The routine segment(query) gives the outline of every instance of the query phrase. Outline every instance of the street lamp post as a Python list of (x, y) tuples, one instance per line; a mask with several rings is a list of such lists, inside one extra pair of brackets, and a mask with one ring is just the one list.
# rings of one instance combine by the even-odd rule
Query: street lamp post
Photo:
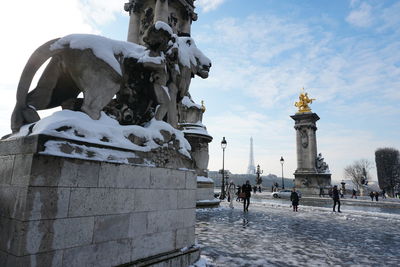
[(283, 168), (284, 160), (282, 156), (281, 155), (280, 164), (281, 162), (282, 172), (282, 189), (284, 189), (285, 188), (284, 183)]
[(224, 199), (225, 197), (225, 178), (224, 161), (224, 157), (225, 149), (227, 145), (227, 142), (224, 136), (223, 139), (221, 142), (221, 147), (223, 151), (223, 155), (222, 170), (222, 177), (221, 192), (220, 199)]
[(257, 177), (256, 184), (259, 185), (262, 183), (262, 179), (260, 175), (264, 172), (261, 170), (260, 169), (260, 165), (257, 165), (257, 169), (256, 171)]

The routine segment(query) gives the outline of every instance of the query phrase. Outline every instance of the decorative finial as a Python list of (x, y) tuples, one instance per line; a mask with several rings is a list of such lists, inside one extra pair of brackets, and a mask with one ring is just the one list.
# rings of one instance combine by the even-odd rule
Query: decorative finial
[(204, 104), (204, 102), (202, 99), (201, 104), (201, 109), (203, 113), (206, 111), (206, 108)]
[(310, 104), (317, 99), (311, 99), (309, 98), (307, 93), (304, 91), (304, 87), (303, 86), (302, 91), (299, 96), (299, 102), (295, 102), (294, 106), (298, 107), (298, 111), (297, 114), (302, 113), (311, 112), (311, 108), (307, 105)]

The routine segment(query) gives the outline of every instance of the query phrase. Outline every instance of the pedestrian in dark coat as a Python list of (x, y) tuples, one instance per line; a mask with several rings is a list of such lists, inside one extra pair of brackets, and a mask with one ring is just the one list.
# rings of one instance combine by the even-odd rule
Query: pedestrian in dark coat
[(356, 194), (357, 192), (354, 188), (352, 191), (352, 197), (351, 198), (355, 197), (353, 198), (357, 199), (357, 195)]
[(370, 195), (371, 201), (375, 200), (374, 199), (374, 193), (372, 190), (369, 195)]
[(295, 188), (293, 188), (291, 194), (290, 199), (292, 202), (293, 211), (296, 212), (298, 211), (299, 199), (298, 193), (297, 193)]
[(379, 192), (375, 191), (374, 194), (376, 202), (377, 201), (378, 201), (379, 196)]
[(243, 184), (242, 188), (242, 192), (245, 193), (244, 204), (244, 211), (248, 211), (248, 206), (249, 208), (251, 194), (252, 190), (252, 185), (251, 187), (250, 183), (248, 179), (245, 184)]
[(237, 196), (236, 201), (241, 201), (240, 195), (242, 191), (240, 190), (242, 190), (241, 186), (238, 186), (237, 189)]
[(336, 184), (333, 188), (332, 193), (332, 198), (334, 202), (333, 207), (333, 212), (337, 211), (335, 209), (337, 203), (338, 206), (338, 210), (339, 214), (341, 212), (340, 209), (340, 204), (339, 191), (337, 187), (337, 186)]

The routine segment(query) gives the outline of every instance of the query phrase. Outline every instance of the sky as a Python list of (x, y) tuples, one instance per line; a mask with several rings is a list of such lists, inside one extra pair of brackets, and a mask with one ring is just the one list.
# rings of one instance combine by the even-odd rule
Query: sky
[[(343, 179), (343, 168), (355, 161), (364, 158), (374, 162), (374, 153), (377, 148), (384, 147), (400, 148), (400, 15), (400, 1), (356, 0), (302, 0), (195, 0), (198, 21), (192, 23), (192, 35), (197, 45), (212, 61), (209, 79), (193, 78), (190, 90), (193, 99), (198, 103), (204, 99), (207, 110), (203, 117), (203, 122), (214, 139), (210, 146), (209, 170), (222, 169), (222, 151), (220, 143), (224, 136), (228, 143), (225, 153), (225, 168), (234, 173), (245, 173), (249, 162), (250, 137), (253, 137), (255, 165), (260, 165), (265, 174), (281, 174), (280, 156), (284, 158), (284, 177), (292, 177), (296, 167), (296, 150), (294, 121), (289, 117), (297, 112), (294, 106), (302, 87), (316, 100), (311, 106), (313, 112), (319, 115), (317, 135), (318, 150), (330, 167), (334, 182)], [(0, 46), (0, 136), (10, 133), (9, 121), (15, 101), (16, 88), (23, 68), (31, 53), (40, 45), (51, 39), (73, 33), (93, 33), (119, 40), (126, 40), (129, 16), (123, 9), (125, 1), (93, 0), (23, 0), (3, 2), (0, 11), (0, 31), (2, 36)], [(46, 116), (54, 111), (41, 112), (41, 116)], [(376, 178), (376, 168), (370, 171)]]

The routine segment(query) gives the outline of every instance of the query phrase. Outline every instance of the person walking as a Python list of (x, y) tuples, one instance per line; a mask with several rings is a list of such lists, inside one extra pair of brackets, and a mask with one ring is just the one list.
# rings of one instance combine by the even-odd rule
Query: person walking
[(351, 198), (355, 197), (353, 198), (357, 199), (357, 195), (356, 194), (357, 192), (354, 188), (352, 191), (352, 197)]
[(374, 199), (374, 193), (372, 190), (369, 195), (371, 199), (372, 202)]
[(237, 196), (236, 201), (240, 201), (239, 202), (241, 201), (240, 195), (242, 191), (241, 189), (242, 189), (240, 185), (238, 185), (237, 190)]
[(374, 192), (375, 200), (378, 201), (379, 196), (379, 192), (377, 191)]
[(293, 211), (296, 212), (298, 211), (299, 199), (298, 193), (297, 193), (295, 188), (293, 188), (291, 194), (290, 199), (292, 202)]
[(235, 191), (236, 187), (233, 181), (234, 180), (231, 180), (228, 187), (228, 200), (230, 203), (230, 205), (229, 205), (231, 209), (235, 208), (233, 206), (234, 197), (235, 195)]
[(332, 198), (334, 202), (333, 207), (333, 212), (336, 212), (335, 208), (337, 203), (338, 207), (338, 212), (341, 213), (340, 208), (340, 204), (339, 191), (337, 187), (337, 186), (336, 184), (333, 188), (332, 193)]
[(344, 189), (342, 188), (340, 188), (340, 198), (344, 198)]
[(386, 199), (386, 194), (385, 196), (386, 193), (384, 188), (381, 192), (382, 196), (382, 199)]
[(245, 193), (244, 202), (244, 212), (247, 211), (250, 204), (250, 200), (252, 189), (252, 188), (248, 179), (245, 184), (243, 184), (242, 188), (242, 192)]

